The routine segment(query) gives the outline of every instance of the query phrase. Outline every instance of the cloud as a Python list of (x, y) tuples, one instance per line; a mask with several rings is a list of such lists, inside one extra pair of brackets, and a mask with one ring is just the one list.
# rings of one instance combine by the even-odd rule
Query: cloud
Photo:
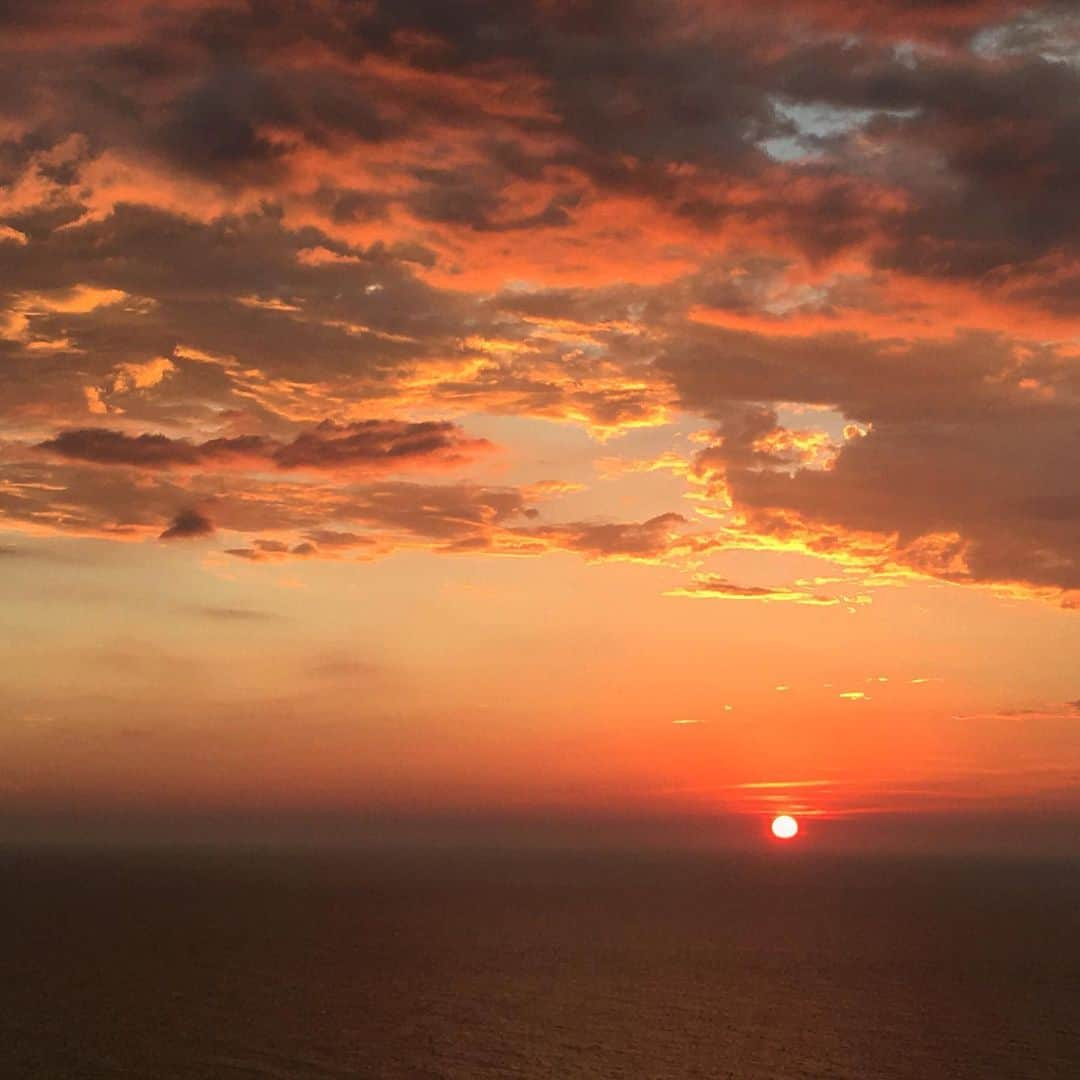
[(141, 363), (127, 362), (118, 364), (112, 374), (112, 391), (120, 393), (149, 389), (157, 385), (164, 379), (176, 371), (176, 364), (168, 357), (160, 356)]
[[(495, 553), (571, 549), (589, 558), (659, 559), (736, 547), (806, 551), (870, 568), (1053, 595), (1073, 607), (1080, 580), (1076, 318), (1079, 308), (1080, 68), (1069, 61), (1080, 23), (1070, 5), (987, 0), (939, 3), (764, 0), (752, 7), (644, 0), (618, 4), (480, 0), (464, 15), (432, 2), (251, 6), (134, 1), (90, 18), (79, 4), (57, 1), (5, 12), (0, 75), (0, 416), (12, 441), (0, 453), (0, 511), (22, 527), (128, 538), (154, 534), (194, 498), (223, 529), (287, 544), (287, 554), (378, 554), (401, 542)], [(654, 460), (687, 481), (695, 510), (717, 527), (711, 539), (661, 513), (640, 521), (535, 522), (524, 483), (512, 514), (466, 497), (460, 524), (439, 495), (427, 511), (394, 488), (381, 521), (360, 482), (420, 470), (460, 472), (492, 458), (493, 447), (454, 419), (470, 413), (571, 423), (602, 439), (691, 417), (713, 432), (706, 446)], [(791, 420), (789, 407), (829, 411), (831, 426)], [(728, 584), (688, 595), (767, 600)], [(646, 467), (619, 482), (652, 482)]]
[(657, 561), (669, 554), (677, 547), (681, 529), (688, 521), (680, 514), (668, 512), (639, 523), (580, 522), (517, 530), (520, 536), (545, 543), (553, 547), (579, 552), (591, 559), (623, 559), (648, 562)]
[(153, 469), (196, 466), (294, 469), (314, 471), (336, 469), (377, 472), (459, 465), (493, 448), (487, 440), (467, 437), (456, 424), (448, 421), (405, 422), (386, 420), (368, 420), (342, 424), (327, 420), (286, 443), (255, 435), (218, 438), (197, 444), (159, 434), (127, 435), (119, 431), (99, 428), (67, 429), (38, 446), (63, 458), (106, 465), (122, 465)]
[(868, 603), (870, 599), (863, 595), (853, 596), (836, 596), (810, 592), (800, 588), (784, 587), (748, 586), (735, 584), (722, 577), (710, 576), (696, 576), (690, 584), (666, 591), (664, 595), (668, 596), (710, 599), (765, 602), (790, 602), (802, 605), (827, 606)]
[[(879, 534), (893, 559), (914, 569), (958, 581), (1015, 582), (1072, 590), (1080, 579), (1079, 486), (1067, 464), (1076, 454), (1074, 405), (1057, 394), (1042, 399), (1025, 394), (1017, 368), (1044, 366), (1051, 378), (1072, 380), (1066, 360), (1033, 350), (1019, 353), (1000, 340), (984, 337), (891, 349), (835, 339), (830, 353), (817, 337), (798, 342), (798, 348), (771, 336), (722, 333), (715, 338), (716, 348), (733, 347), (724, 366), (712, 365), (709, 352), (685, 351), (668, 359), (689, 403), (708, 410), (721, 421), (712, 444), (697, 454), (693, 471), (711, 483), (744, 517), (749, 532), (774, 536), (813, 535), (839, 526), (858, 545), (860, 535)], [(731, 400), (738, 395), (765, 395), (768, 383), (776, 396), (826, 405), (863, 422), (865, 434), (834, 446), (824, 466), (782, 450), (795, 439), (780, 428), (775, 407)]]
[(1001, 722), (1030, 721), (1068, 721), (1074, 719), (1080, 704), (1073, 702), (1057, 703), (1052, 702), (1035, 705), (1005, 707), (975, 713), (954, 715), (953, 719)]
[[(213, 460), (216, 455), (214, 451), (207, 452), (185, 440), (175, 440), (161, 434), (143, 434), (133, 437), (114, 430), (95, 428), (66, 430), (40, 444), (40, 448), (54, 453), (62, 458), (108, 465), (142, 466), (148, 468), (160, 468), (181, 465), (194, 466), (205, 460)], [(223, 458), (229, 450), (238, 449), (238, 440), (227, 440), (228, 446), (216, 448)]]
[(216, 606), (208, 605), (191, 608), (191, 613), (206, 618), (228, 622), (250, 622), (273, 621), (279, 620), (281, 616), (276, 613), (250, 608)]
[(248, 547), (226, 549), (226, 554), (252, 562), (273, 562), (291, 558), (305, 558), (315, 553), (316, 547), (309, 542), (293, 544), (277, 540), (265, 539), (254, 539)]
[(436, 463), (441, 466), (458, 465), (493, 447), (486, 439), (467, 438), (456, 424), (448, 421), (431, 421), (408, 423), (379, 420), (367, 420), (343, 425), (325, 421), (312, 431), (301, 433), (290, 443), (275, 450), (272, 458), (279, 468), (325, 468), (363, 466), (379, 470), (406, 467), (415, 463)]
[(174, 518), (169, 526), (160, 534), (159, 539), (164, 540), (191, 539), (212, 535), (215, 531), (214, 522), (196, 509), (187, 509), (179, 512)]

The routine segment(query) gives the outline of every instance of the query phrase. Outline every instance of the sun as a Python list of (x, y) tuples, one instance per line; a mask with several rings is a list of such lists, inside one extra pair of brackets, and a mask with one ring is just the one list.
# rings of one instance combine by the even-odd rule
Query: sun
[(797, 820), (793, 817), (789, 815), (780, 815), (773, 819), (771, 826), (771, 833), (778, 839), (785, 840), (789, 840), (793, 838), (798, 834), (799, 828)]

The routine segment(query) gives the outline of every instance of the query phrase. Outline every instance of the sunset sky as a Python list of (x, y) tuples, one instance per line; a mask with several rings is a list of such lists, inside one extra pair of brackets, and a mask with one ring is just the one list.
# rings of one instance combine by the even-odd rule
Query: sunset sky
[(278, 828), (390, 831), (415, 824), (757, 839), (771, 812), (798, 814), (807, 844), (888, 836), (912, 844), (1080, 844), (1080, 23), (1074, 3), (634, 0), (41, 0), (0, 10), (0, 836)]

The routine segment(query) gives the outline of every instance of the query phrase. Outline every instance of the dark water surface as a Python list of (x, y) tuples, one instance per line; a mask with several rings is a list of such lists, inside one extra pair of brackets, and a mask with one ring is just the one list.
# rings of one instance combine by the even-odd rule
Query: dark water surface
[(708, 856), (400, 854), (106, 853), (0, 853), (0, 1076), (7, 1078), (297, 1078), (680, 1078), (908, 1080), (1080, 1079), (1080, 864), (1067, 862)]

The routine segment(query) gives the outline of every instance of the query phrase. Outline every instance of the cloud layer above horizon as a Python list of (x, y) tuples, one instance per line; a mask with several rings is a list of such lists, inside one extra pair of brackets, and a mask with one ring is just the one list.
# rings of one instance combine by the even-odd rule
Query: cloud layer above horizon
[[(123, 0), (107, 5), (45, 0), (0, 10), (0, 517), (6, 530), (214, 546), (246, 561), (378, 558), (398, 549), (663, 561), (687, 571), (681, 596), (819, 605), (850, 601), (813, 587), (745, 585), (702, 570), (711, 553), (739, 549), (819, 554), (862, 574), (1000, 586), (1080, 607), (1080, 18), (1071, 4), (984, 0), (711, 4), (689, 0), (295, 0), (287, 3)], [(671, 474), (687, 498), (625, 520), (590, 508), (577, 479), (519, 477), (514, 420), (580, 427), (595, 440), (598, 477)], [(620, 454), (620, 436), (671, 428), (670, 450), (646, 461)]]

